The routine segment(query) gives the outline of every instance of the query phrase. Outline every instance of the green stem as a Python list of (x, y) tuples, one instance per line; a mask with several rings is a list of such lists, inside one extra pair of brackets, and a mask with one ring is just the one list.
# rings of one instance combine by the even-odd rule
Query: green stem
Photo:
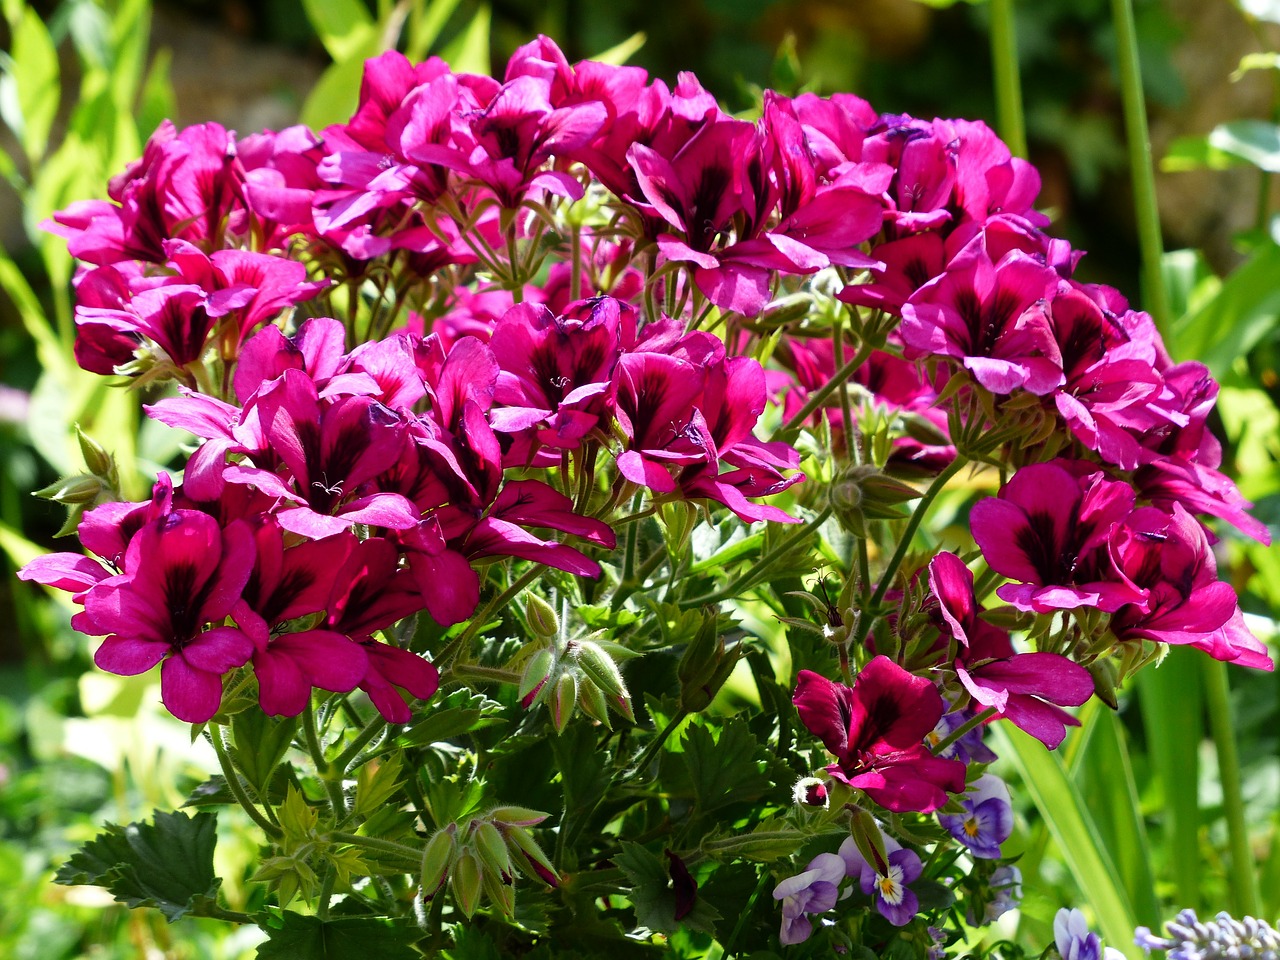
[(1256, 871), (1246, 823), (1241, 784), (1241, 773), (1229, 696), (1229, 686), (1226, 663), (1211, 659), (1204, 669), (1206, 689), (1206, 704), (1218, 759), (1219, 777), (1223, 792), (1223, 802), (1232, 862), (1230, 885), (1235, 895), (1235, 915), (1259, 916), (1259, 895)]
[(913, 511), (894, 552), (881, 576), (878, 584), (859, 620), (858, 626), (852, 642), (853, 647), (859, 647), (865, 639), (877, 618), (875, 612), (883, 600), (898, 570), (906, 556), (915, 533), (932, 503), (953, 476), (969, 462), (962, 454), (957, 454), (953, 462), (935, 478)]
[(738, 918), (728, 940), (724, 945), (721, 960), (732, 960), (732, 952), (752, 912), (756, 902), (762, 894), (772, 878), (772, 874), (767, 870), (762, 870), (760, 878), (756, 887)]
[(1161, 334), (1168, 338), (1170, 321), (1162, 274), (1163, 244), (1156, 195), (1154, 173), (1139, 58), (1132, 0), (1111, 0), (1122, 94), (1142, 263), (1142, 289), (1144, 305)]
[(272, 839), (277, 839), (282, 835), (281, 830), (264, 815), (249, 797), (229, 756), (223, 743), (220, 729), (215, 725), (211, 725), (209, 730), (211, 742), (218, 757), (225, 781), (239, 804), (256, 824)]
[(332, 767), (345, 773), (364, 747), (379, 733), (386, 727), (386, 721), (378, 714), (369, 721), (353, 740), (332, 763)]
[(784, 424), (775, 431), (771, 439), (776, 440), (796, 429), (805, 422), (812, 413), (820, 407), (835, 390), (843, 385), (869, 357), (874, 348), (869, 342), (864, 342), (851, 360), (834, 373), (828, 382), (812, 393), (802, 408)]
[(423, 853), (422, 849), (412, 847), (392, 841), (350, 833), (335, 831), (330, 834), (331, 839), (337, 842), (345, 843), (381, 853), (391, 855), (415, 864), (421, 863)]
[(1025, 158), (1028, 152), (1027, 147), (1018, 60), (1014, 0), (990, 0), (991, 23), (990, 37), (997, 115), (997, 124), (1001, 138), (1005, 141), (1014, 156)]
[(731, 581), (718, 591), (680, 602), (683, 609), (719, 602), (737, 597), (764, 578), (771, 564), (790, 550), (801, 540), (813, 533), (831, 516), (832, 509), (829, 505), (817, 515), (783, 540), (765, 555), (745, 573)]
[(506, 605), (547, 569), (542, 565), (536, 564), (518, 578), (507, 588), (493, 598), (478, 614), (474, 615), (470, 622), (461, 634), (444, 649), (436, 660), (442, 670), (451, 666), (450, 662), (475, 636), (488, 620), (494, 611)]
[[(308, 751), (318, 775), (324, 784), (329, 800), (333, 816), (338, 820), (346, 815), (346, 807), (340, 784), (334, 781), (332, 774), (334, 769), (325, 758), (316, 727), (315, 714), (312, 704), (303, 709), (303, 720), (304, 736)], [(339, 772), (344, 768), (338, 767)]]
[(619, 610), (626, 599), (642, 586), (647, 577), (658, 567), (666, 556), (666, 550), (660, 547), (655, 547), (654, 552), (634, 571), (630, 577), (620, 582), (611, 600), (612, 609)]
[(689, 715), (688, 711), (681, 707), (673, 716), (666, 725), (646, 747), (629, 769), (623, 772), (618, 779), (619, 784), (625, 783), (635, 778), (649, 765), (678, 725)]
[(976, 714), (941, 740), (935, 745), (931, 747), (931, 751), (935, 756), (942, 755), (945, 750), (969, 732), (987, 721), (997, 713), (997, 708), (992, 706)]
[(512, 684), (518, 685), (521, 678), (520, 674), (510, 670), (478, 664), (455, 664), (451, 669), (451, 673), (455, 678)]

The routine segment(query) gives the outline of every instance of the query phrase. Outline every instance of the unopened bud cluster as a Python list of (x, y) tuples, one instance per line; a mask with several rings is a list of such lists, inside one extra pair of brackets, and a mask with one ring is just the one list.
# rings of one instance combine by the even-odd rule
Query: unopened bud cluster
[(1148, 927), (1138, 927), (1135, 933), (1135, 942), (1146, 950), (1166, 950), (1169, 960), (1276, 960), (1280, 952), (1280, 932), (1264, 921), (1248, 916), (1238, 920), (1221, 911), (1212, 921), (1200, 922), (1194, 910), (1185, 909), (1164, 926), (1169, 937), (1154, 936)]
[(609, 727), (611, 710), (631, 722), (635, 722), (630, 696), (618, 666), (604, 646), (591, 639), (577, 639), (540, 648), (529, 657), (521, 676), (519, 695), (522, 706), (528, 709), (539, 703), (546, 703), (557, 733), (563, 731), (576, 710)]
[(515, 903), (514, 880), (517, 872), (553, 887), (560, 883), (558, 873), (528, 829), (546, 819), (548, 814), (519, 807), (505, 806), (494, 809), (484, 816), (447, 824), (430, 837), (424, 851), (420, 888), (423, 901), (432, 901), (448, 882), (457, 908), (469, 919), (477, 910), (483, 896), (507, 917), (513, 916)]

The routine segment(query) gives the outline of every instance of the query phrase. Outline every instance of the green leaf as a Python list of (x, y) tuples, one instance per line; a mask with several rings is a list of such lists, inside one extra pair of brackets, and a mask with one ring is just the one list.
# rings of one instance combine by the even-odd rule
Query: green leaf
[(157, 51), (143, 84), (138, 111), (137, 124), (140, 137), (144, 139), (165, 119), (174, 117), (177, 112), (176, 100), (170, 76), (170, 69), (172, 61), (172, 53), (168, 48)]
[(1002, 724), (990, 728), (998, 741), (997, 752), (1012, 759), (1037, 808), (1057, 843), (1061, 853), (1084, 898), (1091, 904), (1106, 942), (1134, 960), (1142, 955), (1133, 942), (1133, 932), (1137, 924), (1126, 893), (1118, 882), (1118, 872), (1102, 841), (1096, 824), (1074, 783), (1068, 778), (1060, 757), (1014, 726)]
[(1255, 119), (1243, 119), (1219, 125), (1207, 136), (1209, 146), (1250, 163), (1267, 172), (1280, 172), (1280, 128), (1277, 124)]
[(623, 41), (591, 58), (594, 61), (619, 66), (626, 64), (628, 60), (643, 47), (647, 40), (646, 34), (642, 31), (637, 31)]
[(1246, 354), (1275, 328), (1280, 312), (1280, 286), (1275, 279), (1280, 273), (1280, 245), (1269, 242), (1257, 248), (1252, 257), (1225, 278), (1219, 293), (1199, 308), (1174, 324), (1171, 348), (1178, 358), (1200, 360), (1208, 366), (1215, 377), (1221, 379), (1236, 359)]
[[(300, 113), (300, 122), (314, 130), (322, 130), (325, 126), (346, 121), (354, 112), (358, 104), (358, 98), (365, 57), (354, 57), (348, 60), (334, 63), (325, 70), (307, 98)], [(378, 51), (370, 48), (366, 56), (375, 56)]]
[(232, 715), (231, 722), (234, 744), (232, 755), (236, 766), (256, 792), (261, 795), (270, 782), (272, 774), (291, 744), (297, 724), (297, 718), (270, 717), (258, 709), (247, 709)]
[(638, 924), (654, 931), (670, 933), (682, 927), (715, 935), (714, 922), (720, 919), (718, 912), (703, 898), (698, 897), (692, 910), (679, 920), (676, 920), (676, 897), (667, 863), (638, 843), (623, 842), (621, 853), (613, 857), (613, 863), (630, 879), (631, 887), (628, 895), (634, 907)]
[(459, 4), (460, 0), (429, 0), (424, 11), (421, 3), (415, 3), (411, 9), (409, 23), (407, 29), (406, 56), (412, 61), (419, 61), (425, 58)]
[(1098, 820), (1099, 831), (1118, 868), (1118, 878), (1125, 886), (1137, 920), (1149, 927), (1157, 927), (1161, 920), (1161, 912), (1155, 894), (1151, 865), (1151, 852), (1144, 823), (1140, 814), (1140, 804), (1125, 734), (1116, 714), (1095, 697), (1082, 712), (1081, 720), (1089, 740), (1083, 759), (1087, 791), (1084, 795), (1091, 809), (1111, 811), (1109, 815)]
[(7, 65), (5, 83), (14, 85), (0, 101), (5, 122), (19, 135), (24, 151), (34, 168), (47, 151), (49, 134), (58, 109), (61, 89), (57, 53), (46, 27), (34, 9), (27, 7), (12, 36), (11, 59)]
[(401, 776), (403, 765), (403, 754), (397, 750), (385, 761), (377, 765), (370, 763), (363, 765), (358, 772), (354, 810), (358, 817), (368, 818), (394, 795), (401, 783)]
[(683, 739), (684, 760), (689, 772), (699, 811), (704, 813), (735, 802), (754, 801), (773, 788), (773, 783), (761, 772), (762, 760), (755, 755), (761, 747), (742, 719), (731, 718), (723, 725), (717, 741), (706, 727), (695, 724), (688, 728)]
[(1244, 162), (1235, 155), (1211, 145), (1207, 136), (1186, 136), (1176, 138), (1171, 142), (1160, 162), (1161, 172), (1184, 172), (1203, 169), (1221, 170), (1239, 166)]
[(376, 26), (365, 5), (358, 0), (303, 0), (303, 6), (309, 21), (335, 63), (342, 63), (357, 56), (368, 43), (370, 36), (376, 33)]
[(1200, 816), (1197, 793), (1191, 786), (1199, 783), (1199, 746), (1204, 737), (1199, 653), (1190, 649), (1173, 647), (1159, 666), (1141, 671), (1136, 680), (1149, 757), (1161, 784), (1160, 827), (1164, 848), (1169, 852), (1171, 872), (1177, 885), (1179, 906), (1200, 910), (1203, 906), (1199, 879), (1202, 866), (1199, 838)]
[(149, 906), (159, 908), (170, 923), (191, 912), (197, 913), (213, 902), (221, 880), (214, 874), (213, 855), (216, 839), (216, 817), (209, 813), (199, 813), (192, 817), (179, 811), (170, 813), (156, 812), (153, 824), (135, 823), (122, 827), (113, 824), (73, 855), (56, 873), (55, 882), (66, 885), (92, 884), (106, 887), (116, 899), (132, 907)]
[(467, 72), (485, 75), (490, 74), (490, 58), (489, 51), (491, 16), (491, 7), (487, 4), (482, 4), (464, 30), (448, 44), (441, 53), (442, 58), (449, 63), (454, 72)]
[(432, 701), (426, 716), (416, 721), (398, 738), (398, 742), (407, 746), (417, 746), (428, 745), (455, 738), (472, 731), (504, 722), (501, 715), (502, 705), (482, 694), (463, 688), (451, 692), (447, 697)]
[(327, 920), (285, 912), (278, 925), (274, 922), (265, 927), (269, 940), (258, 947), (257, 960), (405, 960), (420, 960), (420, 954), (410, 946), (420, 935), (416, 927), (390, 920), (375, 918), (347, 918)]

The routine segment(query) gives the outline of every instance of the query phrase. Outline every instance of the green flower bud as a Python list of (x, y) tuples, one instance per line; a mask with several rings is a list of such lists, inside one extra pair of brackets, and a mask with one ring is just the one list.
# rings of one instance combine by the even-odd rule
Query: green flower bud
[(430, 901), (444, 885), (456, 852), (456, 825), (450, 824), (434, 833), (428, 842), (424, 850), (422, 865), (421, 895), (424, 901)]
[(534, 593), (528, 593), (525, 599), (525, 617), (530, 630), (538, 637), (545, 640), (551, 639), (557, 636), (559, 632), (559, 625), (558, 618), (554, 609), (549, 603)]
[(514, 903), (515, 893), (510, 877), (505, 881), (487, 870), (482, 875), (484, 890), (489, 899), (507, 918), (514, 917)]
[(549, 649), (544, 647), (535, 652), (528, 660), (522, 673), (519, 689), (519, 698), (522, 706), (527, 709), (540, 700), (555, 665), (555, 654)]
[(462, 912), (469, 920), (472, 916), (478, 904), (483, 884), (479, 859), (474, 851), (468, 846), (464, 846), (459, 852), (449, 879), (455, 901)]
[(613, 697), (622, 697), (628, 693), (625, 683), (617, 666), (611, 657), (597, 644), (589, 640), (582, 640), (571, 645), (578, 664), (584, 674), (603, 692)]
[(90, 473), (102, 478), (114, 486), (117, 478), (116, 466), (113, 457), (98, 443), (82, 431), (78, 423), (75, 428), (79, 445), (83, 459)]
[(561, 880), (550, 861), (539, 845), (523, 827), (513, 826), (504, 831), (513, 862), (519, 869), (532, 879), (537, 879), (553, 887), (559, 886)]
[(548, 818), (549, 814), (517, 806), (502, 806), (493, 809), (486, 815), (486, 819), (503, 826), (519, 826), (523, 827), (534, 826), (542, 822)]
[(1117, 663), (1112, 658), (1100, 658), (1088, 664), (1087, 668), (1093, 679), (1096, 695), (1113, 710), (1118, 709), (1118, 703), (1117, 690), (1119, 678), (1119, 671)]
[(743, 653), (738, 647), (727, 648), (717, 631), (717, 611), (713, 608), (706, 608), (703, 623), (686, 649), (677, 668), (677, 676), (680, 682), (680, 705), (686, 712), (695, 713), (707, 709)]
[(93, 503), (107, 490), (101, 478), (93, 475), (78, 474), (62, 478), (49, 485), (34, 492), (34, 496), (68, 505), (85, 505)]
[(608, 718), (608, 706), (603, 693), (590, 677), (584, 677), (579, 681), (578, 690), (578, 705), (586, 715), (611, 729), (611, 725)]
[(560, 674), (550, 695), (549, 706), (551, 710), (553, 723), (558, 734), (563, 732), (574, 711), (574, 706), (578, 698), (578, 683), (576, 677), (571, 673)]
[(669, 555), (675, 557), (681, 557), (688, 545), (692, 532), (697, 525), (699, 516), (697, 507), (687, 501), (680, 500), (663, 504), (659, 510), (659, 519), (666, 532), (665, 542)]
[(488, 820), (479, 820), (474, 827), (474, 847), (479, 856), (483, 869), (487, 872), (492, 872), (501, 878), (502, 883), (510, 885), (512, 878), (512, 867), (509, 853), (504, 839), (495, 824)]

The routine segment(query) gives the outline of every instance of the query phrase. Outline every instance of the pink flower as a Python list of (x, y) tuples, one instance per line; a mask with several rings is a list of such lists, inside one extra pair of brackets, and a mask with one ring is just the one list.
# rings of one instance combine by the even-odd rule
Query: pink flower
[(239, 628), (219, 625), (233, 611), (253, 567), (255, 548), (248, 526), (236, 523), (222, 531), (215, 519), (198, 511), (179, 509), (149, 522), (131, 539), (125, 559), (126, 572), (98, 583), (85, 596), (85, 609), (74, 625), (83, 632), (107, 636), (93, 657), (99, 668), (125, 676), (143, 673), (163, 661), (161, 673), (162, 700), (177, 718), (197, 724), (209, 720), (220, 706), (223, 674), (249, 661), (255, 643)]
[(828, 751), (837, 758), (826, 770), (838, 780), (864, 790), (872, 800), (895, 812), (912, 811), (931, 812), (947, 802), (947, 793), (958, 793), (964, 790), (965, 766), (959, 761), (934, 757), (924, 745), (923, 738), (933, 730), (944, 710), (944, 701), (928, 679), (912, 675), (886, 657), (877, 656), (861, 670), (852, 688), (834, 683), (806, 669), (800, 672), (793, 701), (806, 728), (821, 738)]

